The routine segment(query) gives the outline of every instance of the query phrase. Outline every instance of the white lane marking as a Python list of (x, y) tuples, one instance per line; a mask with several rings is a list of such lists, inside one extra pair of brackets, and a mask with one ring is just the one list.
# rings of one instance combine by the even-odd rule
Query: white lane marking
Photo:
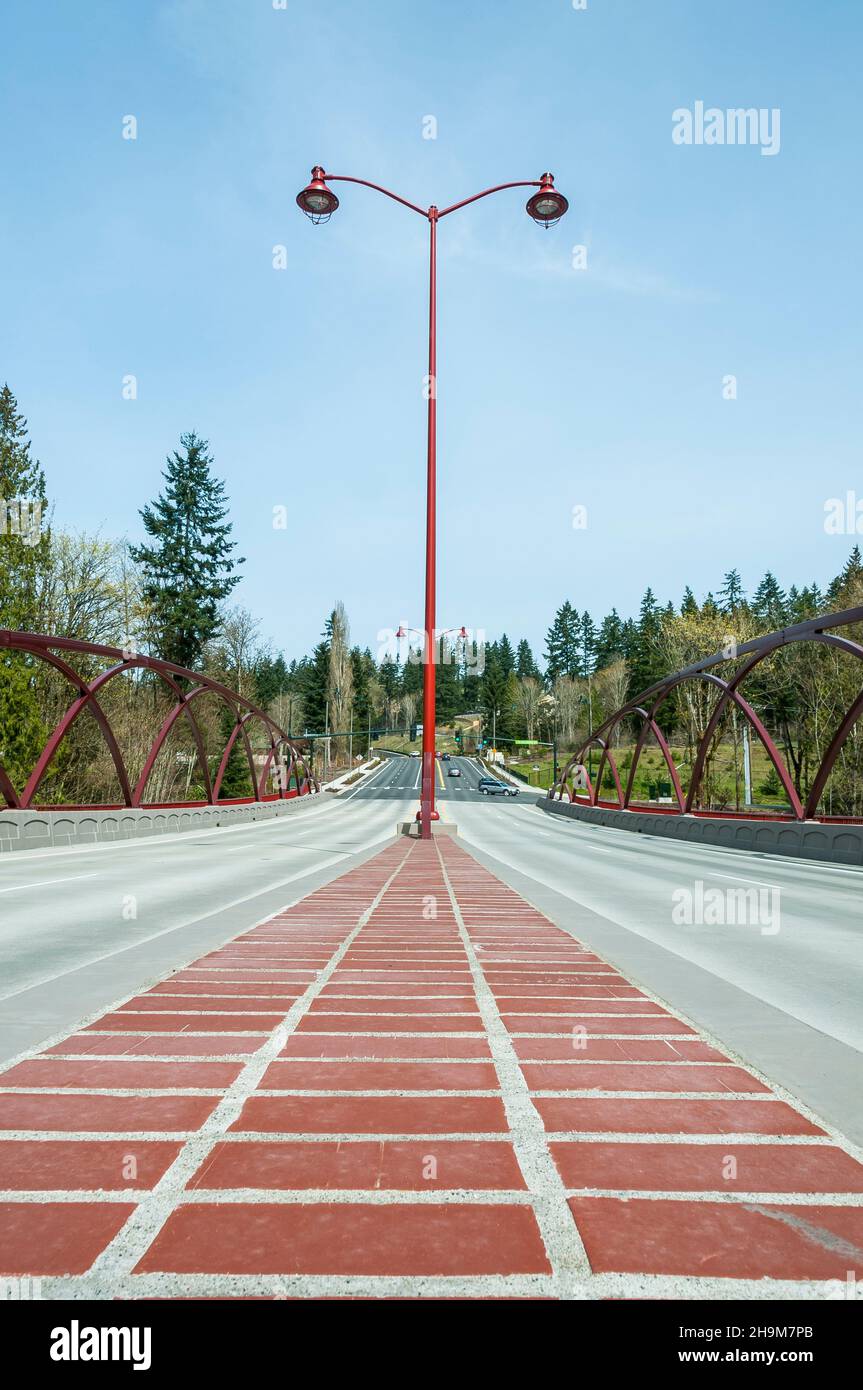
[(705, 871), (707, 876), (724, 878), (734, 881), (739, 881), (751, 883), (761, 886), (765, 886), (771, 888), (775, 888), (779, 885), (761, 880), (756, 880), (739, 875), (725, 874), (714, 871)]
[(44, 880), (40, 882), (20, 885), (0, 889), (0, 893), (7, 893), (36, 888), (49, 888), (56, 884), (71, 882), (95, 878), (101, 876), (95, 873), (89, 874), (78, 875), (56, 879)]

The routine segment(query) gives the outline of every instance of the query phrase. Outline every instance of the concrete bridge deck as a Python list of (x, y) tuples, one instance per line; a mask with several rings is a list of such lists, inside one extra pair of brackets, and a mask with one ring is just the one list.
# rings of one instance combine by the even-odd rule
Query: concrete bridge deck
[(842, 1139), (520, 897), (449, 836), (430, 843), (393, 842), (362, 865), (0, 1072), (0, 1274), (41, 1278), (43, 1298), (207, 1297), (706, 1298), (827, 1298), (863, 1263), (863, 1163)]

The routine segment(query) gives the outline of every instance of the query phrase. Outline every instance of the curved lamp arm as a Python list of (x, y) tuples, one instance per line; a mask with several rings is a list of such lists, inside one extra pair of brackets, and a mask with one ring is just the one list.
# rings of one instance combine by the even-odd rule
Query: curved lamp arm
[(367, 187), (379, 192), (426, 218), (429, 216), (428, 210), (421, 208), (380, 185), (364, 180), (350, 176), (343, 176), (326, 173), (324, 176), (327, 181), (347, 181)]
[(542, 183), (538, 180), (532, 181), (520, 181), (501, 184), (490, 188), (441, 210), (438, 214), (438, 218), (442, 218), (452, 212), (497, 192), (512, 188), (525, 187), (541, 187)]

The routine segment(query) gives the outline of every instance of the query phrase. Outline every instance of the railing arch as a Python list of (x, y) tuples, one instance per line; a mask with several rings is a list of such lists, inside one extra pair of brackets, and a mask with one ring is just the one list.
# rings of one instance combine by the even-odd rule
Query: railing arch
[[(863, 623), (863, 608), (856, 607), (797, 624), (739, 645), (731, 655), (723, 650), (666, 677), (624, 704), (581, 744), (565, 766), (549, 795), (595, 806), (600, 802), (605, 765), (610, 766), (620, 809), (630, 809), (637, 768), (648, 734), (653, 731), (668, 769), (678, 806), (670, 814), (693, 814), (714, 735), (729, 705), (738, 710), (764, 746), (788, 799), (793, 820), (814, 819), (824, 788), (856, 721), (863, 715), (863, 689), (840, 720), (817, 769), (804, 803), (782, 755), (760, 716), (740, 692), (740, 684), (769, 656), (783, 647), (798, 643), (814, 642), (839, 650), (863, 663), (863, 644), (850, 637), (837, 634), (835, 629)], [(720, 689), (720, 694), (698, 743), (687, 793), (684, 798), (676, 766), (655, 716), (668, 697), (686, 681), (707, 681)], [(624, 789), (613, 753), (613, 734), (619, 724), (628, 717), (642, 720)], [(588, 777), (588, 798), (577, 796), (575, 785), (570, 785), (573, 769), (584, 766), (586, 756), (594, 746), (601, 750), (598, 772), (592, 782)], [(712, 667), (739, 659), (743, 662), (727, 680), (713, 673)]]
[[(217, 804), (229, 757), (238, 737), (242, 740), (254, 795), (239, 800), (250, 801), (265, 797), (267, 777), (280, 749), (287, 750), (287, 768), (272, 799), (284, 799), (318, 790), (304, 757), (288, 735), (265, 711), (212, 678), (166, 661), (104, 645), (34, 633), (0, 629), (0, 649), (24, 654), (57, 671), (77, 693), (49, 735), (21, 792), (16, 790), (5, 768), (0, 762), (0, 808), (27, 809), (35, 805), (35, 797), (53, 761), (74, 724), (86, 710), (94, 716), (114, 766), (124, 806), (134, 808), (147, 806), (144, 796), (157, 759), (177, 721), (184, 718), (189, 724), (208, 804)], [(134, 788), (116, 737), (98, 697), (112, 680), (137, 668), (151, 672), (169, 689), (175, 702), (151, 744)], [(232, 713), (232, 728), (220, 753), (216, 777), (212, 778), (201, 728), (192, 705), (203, 694), (215, 695)], [(113, 663), (88, 682), (59, 653), (85, 655)], [(247, 726), (258, 721), (264, 726), (270, 745), (262, 771), (258, 773)], [(296, 779), (296, 790), (290, 790), (291, 779)], [(193, 687), (185, 690), (181, 681)]]

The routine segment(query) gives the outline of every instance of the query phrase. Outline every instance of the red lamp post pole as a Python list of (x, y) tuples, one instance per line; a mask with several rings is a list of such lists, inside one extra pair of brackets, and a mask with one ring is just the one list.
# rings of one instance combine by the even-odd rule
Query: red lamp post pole
[(298, 206), (314, 223), (326, 222), (339, 205), (339, 199), (328, 186), (328, 181), (351, 182), (374, 190), (428, 219), (430, 227), (428, 430), (427, 475), (425, 627), (423, 699), (423, 742), (420, 810), (417, 815), (422, 839), (431, 838), (431, 822), (439, 818), (434, 805), (435, 751), (435, 706), (437, 645), (435, 637), (436, 559), (436, 269), (437, 225), (439, 219), (492, 194), (511, 188), (531, 187), (540, 190), (527, 201), (526, 210), (533, 220), (547, 227), (554, 224), (568, 209), (567, 199), (554, 188), (553, 175), (546, 173), (538, 180), (511, 182), (494, 186), (439, 211), (435, 205), (423, 209), (380, 185), (350, 176), (327, 174), (321, 165), (312, 168), (312, 181), (297, 195)]
[(435, 789), (436, 675), (437, 649), (435, 635), (436, 607), (436, 422), (437, 390), (436, 363), (436, 275), (437, 207), (429, 208), (430, 244), (429, 299), (429, 360), (427, 390), (428, 401), (426, 523), (425, 630), (423, 693), (422, 790), (420, 813), (420, 834), (423, 839), (431, 838), (431, 822), (439, 818), (434, 805)]

